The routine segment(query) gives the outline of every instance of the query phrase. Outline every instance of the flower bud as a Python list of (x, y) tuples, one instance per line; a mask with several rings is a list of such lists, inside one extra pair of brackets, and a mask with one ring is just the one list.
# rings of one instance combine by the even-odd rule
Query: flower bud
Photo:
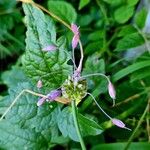
[(108, 87), (108, 91), (110, 96), (112, 99), (116, 99), (116, 92), (114, 87), (112, 83), (109, 81)]
[(111, 119), (112, 123), (117, 126), (121, 128), (127, 129), (128, 130), (132, 130), (126, 127), (125, 126), (125, 125), (121, 120), (117, 119), (113, 118), (115, 119)]
[(58, 47), (54, 45), (50, 45), (45, 47), (41, 50), (46, 51), (55, 51), (57, 48)]
[(37, 88), (41, 88), (43, 85), (42, 86), (42, 81), (40, 79), (37, 83)]

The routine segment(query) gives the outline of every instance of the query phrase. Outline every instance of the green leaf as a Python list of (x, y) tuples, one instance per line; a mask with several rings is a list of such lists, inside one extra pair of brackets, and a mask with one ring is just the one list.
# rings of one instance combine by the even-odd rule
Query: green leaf
[(89, 4), (90, 0), (80, 0), (79, 6), (79, 10), (80, 10), (85, 7), (85, 6)]
[(49, 11), (60, 17), (60, 18), (68, 23), (70, 23), (70, 24), (76, 21), (77, 15), (75, 10), (72, 5), (64, 1), (59, 1), (49, 0), (48, 3), (48, 7)]
[(33, 129), (22, 129), (17, 125), (12, 124), (5, 120), (4, 122), (4, 120), (0, 122), (0, 134), (1, 132), (0, 141), (0, 148), (5, 149), (9, 149), (13, 150), (20, 149), (30, 149), (35, 150), (39, 149), (46, 150), (48, 147), (47, 142), (43, 136), (42, 136), (40, 132), (35, 132), (35, 130)]
[(25, 75), (22, 69), (22, 67), (14, 66), (12, 66), (11, 70), (10, 70), (3, 72), (1, 77), (3, 82), (10, 88), (12, 87), (16, 87), (19, 82), (22, 83), (20, 82), (25, 82), (27, 80)]
[(145, 8), (141, 9), (138, 13), (137, 12), (135, 18), (135, 22), (138, 27), (142, 29), (144, 27), (147, 15), (147, 10)]
[(118, 34), (118, 37), (123, 37), (136, 32), (138, 31), (131, 25), (125, 25), (127, 26), (123, 26)]
[[(124, 149), (127, 143), (112, 143), (110, 144), (106, 143), (108, 144), (103, 144), (97, 145), (92, 148), (92, 150), (98, 150), (103, 149), (108, 150), (112, 149), (110, 150), (119, 150)], [(136, 142), (135, 144), (133, 141), (128, 149), (129, 150), (138, 150), (136, 149), (143, 150), (149, 150), (150, 146), (148, 142)]]
[(113, 77), (114, 81), (117, 81), (126, 76), (132, 73), (133, 73), (133, 72), (146, 67), (150, 66), (150, 61), (148, 60), (146, 61), (136, 62), (136, 63), (125, 68), (121, 70), (115, 74), (114, 75)]
[[(75, 141), (79, 141), (75, 128), (74, 124), (73, 115), (70, 107), (67, 107), (63, 109), (62, 112), (59, 113), (57, 119), (58, 126), (64, 137), (70, 137), (71, 139)], [(84, 115), (78, 114), (78, 118), (79, 124), (81, 130), (81, 134), (82, 132), (83, 136), (92, 135), (97, 135), (102, 133), (102, 129), (97, 123), (90, 119), (83, 116)]]
[(122, 38), (122, 39), (118, 41), (116, 49), (116, 51), (122, 51), (126, 50), (130, 48), (136, 47), (140, 45), (144, 44), (144, 40), (142, 36), (138, 33), (134, 33), (127, 35)]
[(119, 8), (115, 10), (114, 15), (115, 19), (118, 23), (122, 24), (128, 21), (132, 16), (134, 12), (134, 7), (121, 6), (120, 8), (119, 6)]
[(88, 39), (92, 41), (98, 41), (99, 39), (103, 39), (104, 35), (104, 30), (97, 30), (99, 31), (95, 31), (90, 34), (89, 33)]
[(139, 1), (140, 0), (127, 0), (127, 4), (128, 6), (132, 6), (136, 5)]
[[(26, 41), (26, 51), (25, 55), (22, 60), (25, 69), (27, 74), (32, 80), (36, 82), (40, 79), (45, 87), (58, 88), (64, 81), (68, 76), (72, 70), (70, 65), (66, 64), (70, 58), (70, 56), (67, 52), (65, 46), (65, 40), (63, 37), (59, 38), (56, 42), (56, 33), (54, 24), (51, 18), (45, 16), (42, 11), (28, 4), (25, 4), (23, 5), (26, 17), (27, 31), (26, 36), (27, 34)], [(50, 44), (54, 44), (58, 46), (58, 49), (54, 51), (49, 52), (45, 52), (41, 50)]]

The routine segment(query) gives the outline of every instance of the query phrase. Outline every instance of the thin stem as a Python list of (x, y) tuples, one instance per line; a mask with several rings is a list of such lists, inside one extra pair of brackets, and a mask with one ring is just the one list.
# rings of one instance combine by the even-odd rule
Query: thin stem
[(142, 122), (148, 110), (149, 106), (147, 105), (142, 116), (141, 117), (136, 127), (131, 135), (125, 148), (123, 149), (126, 150), (129, 148), (129, 147), (134, 137)]
[(86, 149), (83, 139), (81, 135), (81, 131), (80, 130), (77, 116), (77, 112), (76, 107), (75, 100), (72, 100), (71, 104), (72, 106), (73, 117), (75, 126), (77, 133), (81, 146), (82, 150), (86, 150)]
[(112, 116), (111, 118), (102, 108), (98, 103), (92, 94), (88, 93), (87, 94), (91, 96), (94, 101), (101, 111), (111, 120), (112, 120)]
[(17, 96), (13, 101), (11, 104), (6, 110), (2, 116), (1, 115), (0, 121), (2, 121), (2, 120), (5, 116), (10, 110), (14, 105), (23, 93), (26, 92), (31, 94), (37, 96), (45, 98), (46, 98), (48, 97), (42, 94), (37, 93), (27, 89), (23, 90), (18, 94), (20, 95), (17, 95)]
[(82, 76), (81, 78), (85, 78), (93, 76), (101, 76), (107, 79), (108, 82), (110, 82), (109, 78), (105, 75), (101, 73), (92, 73), (94, 74), (90, 74)]

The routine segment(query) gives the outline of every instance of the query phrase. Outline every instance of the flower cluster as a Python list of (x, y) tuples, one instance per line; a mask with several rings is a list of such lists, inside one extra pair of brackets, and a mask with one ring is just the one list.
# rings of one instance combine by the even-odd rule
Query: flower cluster
[[(111, 120), (113, 124), (121, 128), (127, 129), (129, 130), (131, 129), (127, 128), (123, 122), (115, 118), (110, 117), (101, 107), (96, 100), (93, 95), (87, 92), (87, 83), (85, 78), (92, 76), (101, 76), (105, 78), (108, 82), (108, 92), (110, 96), (113, 100), (113, 105), (115, 105), (116, 93), (115, 89), (112, 83), (109, 78), (105, 75), (101, 73), (96, 73), (83, 76), (81, 76), (81, 69), (83, 68), (79, 68), (83, 65), (80, 66), (79, 64), (78, 68), (75, 69), (72, 75), (68, 77), (64, 83), (62, 85), (60, 89), (57, 89), (52, 91), (45, 97), (40, 98), (37, 103), (37, 106), (41, 106), (45, 101), (57, 101), (58, 98), (62, 95), (63, 98), (68, 100), (67, 101), (67, 102), (71, 102), (71, 100), (75, 100), (76, 102), (76, 106), (87, 94), (90, 95), (92, 97), (96, 104), (103, 113)], [(72, 31), (74, 35), (72, 39), (72, 47), (73, 51), (77, 46), (79, 41), (79, 27), (76, 26), (78, 25), (72, 24), (71, 25), (71, 31)], [(55, 51), (57, 48), (58, 47), (54, 45), (50, 45), (43, 48), (43, 51)], [(40, 88), (42, 87), (42, 82), (40, 79), (37, 83), (37, 87)]]

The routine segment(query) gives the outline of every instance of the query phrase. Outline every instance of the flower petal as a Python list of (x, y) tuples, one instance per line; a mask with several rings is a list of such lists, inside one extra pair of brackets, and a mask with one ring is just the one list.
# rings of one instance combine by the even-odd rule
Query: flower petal
[(108, 87), (108, 91), (110, 96), (112, 99), (116, 99), (116, 92), (114, 87), (112, 83), (109, 81)]
[(42, 86), (42, 81), (40, 79), (37, 83), (37, 88), (41, 88)]

